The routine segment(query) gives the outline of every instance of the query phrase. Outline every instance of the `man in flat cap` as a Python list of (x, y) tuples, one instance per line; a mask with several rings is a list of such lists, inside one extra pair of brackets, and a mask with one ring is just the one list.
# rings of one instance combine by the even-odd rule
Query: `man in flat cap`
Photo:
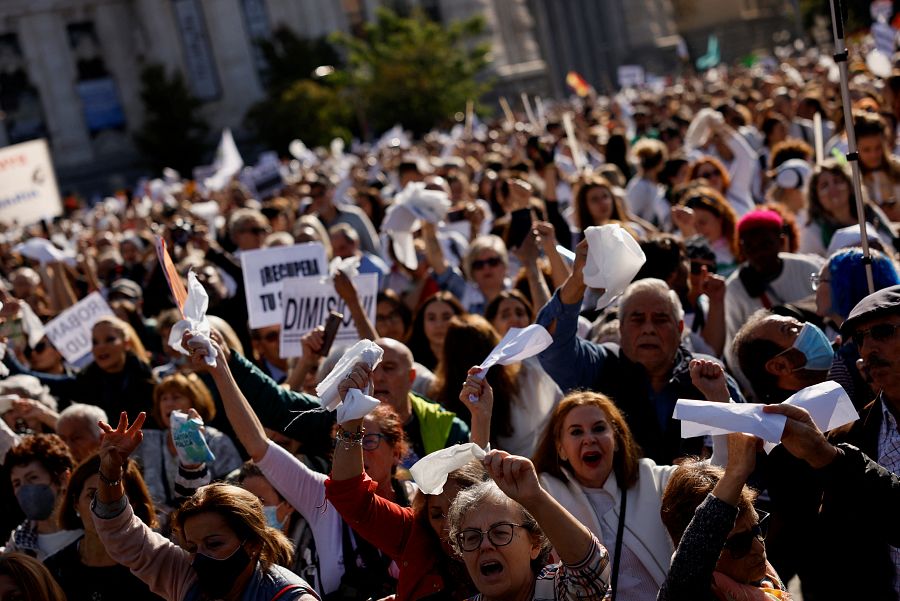
[[(858, 347), (860, 355), (859, 367), (870, 381), (878, 396), (860, 412), (860, 419), (850, 425), (832, 432), (830, 438), (832, 442), (847, 442), (855, 445), (891, 472), (900, 475), (900, 432), (897, 425), (900, 420), (900, 285), (880, 290), (864, 298), (850, 313), (840, 330), (845, 339), (852, 338)], [(846, 574), (866, 574), (861, 590), (854, 586), (854, 597), (874, 599), (900, 599), (900, 548), (886, 545), (880, 535), (886, 522), (897, 520), (897, 515), (880, 515), (861, 511), (852, 504), (853, 490), (831, 488), (823, 498), (822, 515), (826, 525), (823, 529), (832, 541), (840, 541), (842, 562)]]

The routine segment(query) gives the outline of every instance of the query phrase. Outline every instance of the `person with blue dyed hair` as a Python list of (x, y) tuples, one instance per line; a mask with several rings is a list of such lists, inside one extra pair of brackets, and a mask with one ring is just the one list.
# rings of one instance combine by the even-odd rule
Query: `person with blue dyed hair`
[[(816, 293), (816, 310), (818, 315), (831, 321), (836, 329), (840, 327), (851, 311), (869, 292), (861, 248), (847, 248), (832, 254), (819, 273), (811, 275)], [(858, 410), (868, 404), (875, 396), (865, 376), (857, 368), (856, 363), (860, 356), (857, 347), (851, 340), (846, 340), (838, 349), (828, 378), (843, 385)], [(890, 257), (874, 249), (870, 249), (874, 288), (877, 291), (900, 283), (897, 265)]]
[[(817, 315), (830, 319), (839, 327), (855, 305), (869, 293), (866, 275), (863, 261), (864, 257), (861, 248), (850, 248), (840, 250), (832, 255), (819, 273), (813, 277), (816, 294)], [(879, 251), (871, 248), (873, 279), (875, 291), (900, 283), (900, 277), (894, 261)]]

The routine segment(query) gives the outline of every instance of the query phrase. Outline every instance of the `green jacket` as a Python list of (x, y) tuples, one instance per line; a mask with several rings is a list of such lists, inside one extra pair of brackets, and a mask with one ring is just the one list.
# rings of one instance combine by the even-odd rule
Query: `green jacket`
[(428, 454), (452, 445), (464, 443), (469, 441), (469, 430), (465, 423), (456, 417), (455, 413), (446, 410), (441, 405), (411, 391), (409, 395), (413, 412), (418, 420), (425, 452)]

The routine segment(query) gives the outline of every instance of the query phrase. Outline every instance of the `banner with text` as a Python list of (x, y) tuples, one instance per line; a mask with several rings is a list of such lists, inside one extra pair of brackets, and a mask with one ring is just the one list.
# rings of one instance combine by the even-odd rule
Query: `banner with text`
[(282, 284), (284, 280), (326, 275), (329, 271), (323, 244), (316, 242), (290, 246), (276, 247), (243, 252), (240, 254), (250, 326), (253, 329), (281, 324), (282, 315)]
[(40, 139), (0, 148), (0, 181), (4, 182), (0, 188), (0, 222), (10, 224), (16, 222), (20, 225), (28, 225), (60, 215), (63, 210), (48, 146), (46, 140)]
[(60, 314), (44, 326), (46, 336), (67, 362), (74, 365), (78, 363), (92, 351), (92, 329), (95, 323), (102, 317), (115, 315), (112, 310), (99, 292), (94, 292)]
[[(283, 314), (280, 351), (282, 357), (302, 357), (301, 337), (316, 327), (324, 324), (332, 310), (345, 315), (336, 335), (335, 343), (352, 343), (360, 339), (356, 326), (345, 303), (337, 293), (331, 280), (327, 278), (310, 277), (306, 278), (285, 280), (283, 284)], [(374, 324), (378, 289), (378, 274), (361, 274), (353, 279), (360, 302), (370, 320)]]

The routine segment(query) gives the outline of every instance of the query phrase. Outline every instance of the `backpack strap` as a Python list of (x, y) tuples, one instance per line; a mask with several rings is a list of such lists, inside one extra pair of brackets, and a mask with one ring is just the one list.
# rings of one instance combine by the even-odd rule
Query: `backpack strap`
[(301, 584), (291, 584), (286, 586), (276, 593), (276, 595), (270, 601), (276, 601), (282, 597), (286, 593), (292, 590), (302, 589), (306, 592), (312, 593), (309, 588)]

